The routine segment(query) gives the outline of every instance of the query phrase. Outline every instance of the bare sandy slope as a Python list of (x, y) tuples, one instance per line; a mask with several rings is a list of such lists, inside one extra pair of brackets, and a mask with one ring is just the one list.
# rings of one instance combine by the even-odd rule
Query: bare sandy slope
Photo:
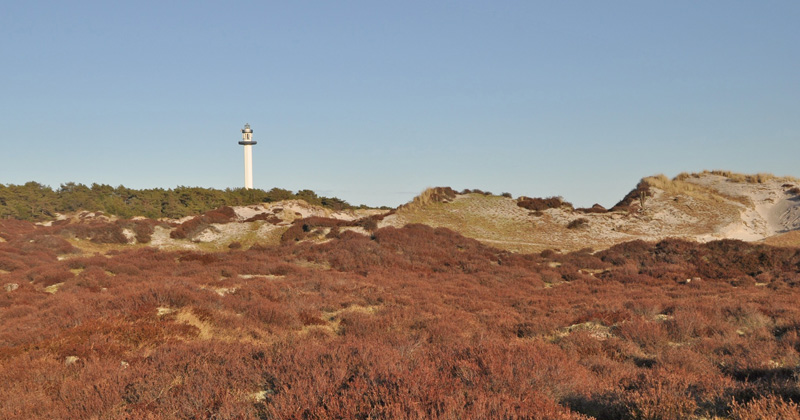
[[(236, 220), (229, 223), (212, 224), (199, 233), (193, 236), (190, 240), (169, 238), (171, 229), (156, 227), (150, 245), (163, 249), (212, 250), (224, 249), (232, 243), (237, 242), (243, 247), (247, 248), (255, 244), (272, 245), (279, 243), (281, 236), (295, 220), (311, 217), (320, 217), (351, 221), (375, 214), (379, 214), (386, 211), (369, 209), (345, 210), (338, 211), (309, 204), (302, 200), (286, 200), (277, 202), (247, 206), (233, 207), (236, 215)], [(268, 220), (247, 221), (260, 216)]]
[(708, 175), (698, 178), (691, 178), (686, 181), (711, 188), (726, 196), (744, 198), (750, 202), (746, 204), (731, 201), (740, 210), (740, 219), (711, 234), (711, 237), (723, 237), (751, 241), (760, 240), (771, 236), (800, 228), (800, 198), (787, 192), (786, 182), (778, 178), (761, 183), (752, 183), (730, 182), (728, 178), (717, 175)]

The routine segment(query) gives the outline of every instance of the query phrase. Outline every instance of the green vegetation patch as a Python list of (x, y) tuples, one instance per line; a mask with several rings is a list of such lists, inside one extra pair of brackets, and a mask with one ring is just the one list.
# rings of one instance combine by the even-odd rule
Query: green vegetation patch
[[(53, 220), (57, 213), (68, 213), (82, 210), (96, 212), (101, 212), (123, 218), (142, 216), (153, 219), (164, 218), (175, 219), (202, 213), (224, 206), (240, 206), (294, 199), (300, 199), (312, 204), (336, 210), (352, 209), (356, 208), (345, 201), (335, 197), (322, 197), (310, 190), (301, 190), (295, 193), (286, 189), (275, 188), (268, 190), (236, 188), (222, 190), (207, 188), (178, 186), (174, 189), (132, 189), (121, 186), (115, 187), (95, 183), (90, 186), (70, 182), (62, 185), (57, 189), (34, 182), (29, 182), (23, 185), (0, 184), (0, 218), (10, 218), (33, 221)], [(367, 208), (363, 205), (357, 208)]]

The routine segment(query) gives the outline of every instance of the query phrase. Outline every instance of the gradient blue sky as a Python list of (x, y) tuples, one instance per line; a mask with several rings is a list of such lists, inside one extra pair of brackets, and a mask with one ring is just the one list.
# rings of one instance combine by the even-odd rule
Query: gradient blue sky
[(192, 186), (222, 188), (243, 186), (242, 146), (237, 145), (244, 122), (254, 128), (254, 175), (256, 188), (310, 189), (357, 204), (398, 206), (429, 186), (453, 186), (532, 196), (561, 195), (578, 205), (613, 205), (645, 175), (716, 169), (800, 176), (800, 1), (413, 1), (186, 2), (182, 1), (4, 1), (0, 16), (0, 184), (19, 184), (33, 180), (56, 188), (64, 182), (99, 183), (137, 188)]

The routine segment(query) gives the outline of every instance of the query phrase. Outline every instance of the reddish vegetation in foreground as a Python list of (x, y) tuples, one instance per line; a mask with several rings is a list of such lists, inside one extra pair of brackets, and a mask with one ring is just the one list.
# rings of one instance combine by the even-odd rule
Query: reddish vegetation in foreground
[[(369, 237), (346, 231), (321, 246), (302, 242), (223, 253), (166, 252), (142, 248), (106, 256), (75, 257), (71, 245), (61, 237), (24, 223), (0, 221), (0, 254), (0, 419), (60, 418), (367, 419), (684, 419), (689, 418), (798, 419), (800, 357), (800, 251), (729, 241), (701, 245), (668, 239), (657, 244), (630, 242), (599, 253), (518, 255), (492, 249), (447, 230), (418, 225), (377, 230)], [(58, 292), (46, 293), (44, 287), (57, 284)]]

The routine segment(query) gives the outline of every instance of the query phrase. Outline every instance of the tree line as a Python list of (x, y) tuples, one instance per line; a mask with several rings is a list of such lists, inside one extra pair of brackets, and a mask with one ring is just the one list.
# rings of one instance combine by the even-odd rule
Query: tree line
[(307, 189), (296, 192), (279, 188), (268, 190), (236, 188), (223, 190), (208, 188), (179, 186), (173, 189), (131, 189), (121, 185), (117, 187), (94, 183), (90, 186), (71, 182), (62, 184), (57, 189), (35, 182), (28, 182), (23, 185), (0, 184), (0, 219), (10, 218), (34, 221), (53, 219), (57, 213), (67, 213), (81, 210), (98, 211), (124, 218), (139, 216), (151, 218), (180, 218), (185, 216), (199, 214), (223, 206), (239, 206), (293, 199), (301, 199), (313, 205), (317, 205), (337, 210), (351, 209), (355, 207), (340, 198), (318, 196), (315, 192)]

